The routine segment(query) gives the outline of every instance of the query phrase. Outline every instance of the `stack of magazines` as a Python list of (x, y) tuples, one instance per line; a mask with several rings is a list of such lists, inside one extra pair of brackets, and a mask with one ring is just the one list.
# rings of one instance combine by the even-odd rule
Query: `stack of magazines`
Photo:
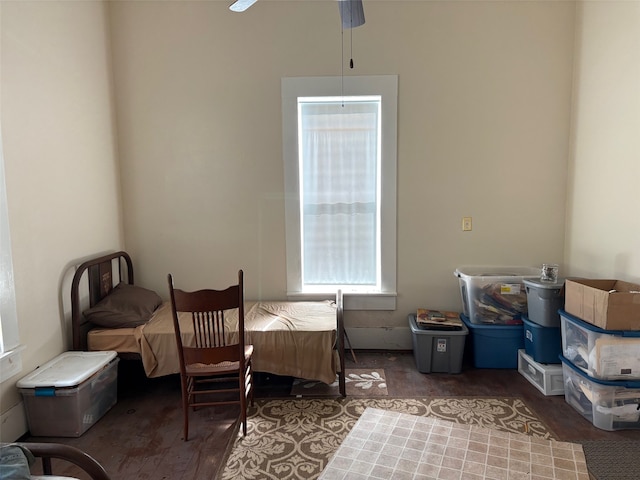
[(462, 323), (459, 312), (433, 310), (418, 308), (416, 316), (416, 323), (418, 327), (431, 330), (462, 330)]

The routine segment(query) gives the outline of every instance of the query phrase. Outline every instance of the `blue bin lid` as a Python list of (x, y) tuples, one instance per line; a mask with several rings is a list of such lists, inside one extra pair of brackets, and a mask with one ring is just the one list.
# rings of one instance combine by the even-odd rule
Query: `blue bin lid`
[(531, 320), (526, 316), (522, 314), (521, 320), (522, 318), (523, 323), (526, 327), (538, 329), (543, 329), (546, 331), (555, 330), (553, 331), (558, 330), (558, 331), (562, 328), (558, 325), (557, 327), (553, 326), (541, 325)]
[(594, 383), (607, 386), (612, 386), (624, 388), (635, 389), (640, 389), (640, 380), (605, 380), (599, 379), (592, 377), (575, 365), (561, 354), (560, 353), (559, 357), (562, 363), (583, 377)]
[(568, 313), (562, 309), (559, 309), (558, 312), (560, 316), (568, 319), (572, 322), (585, 329), (598, 333), (616, 336), (619, 336), (633, 338), (640, 338), (640, 330), (606, 330), (589, 323)]

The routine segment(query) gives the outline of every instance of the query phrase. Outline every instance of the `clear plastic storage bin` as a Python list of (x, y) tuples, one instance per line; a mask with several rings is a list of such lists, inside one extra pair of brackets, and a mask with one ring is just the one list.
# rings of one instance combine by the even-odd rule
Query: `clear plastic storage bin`
[(458, 277), (462, 300), (463, 314), (468, 317), (472, 324), (522, 324), (521, 316), (527, 314), (527, 297), (524, 284), (524, 279), (540, 279), (540, 268), (530, 267), (518, 267), (464, 266), (457, 269), (454, 274)]
[(640, 429), (640, 381), (609, 381), (592, 378), (565, 358), (561, 357), (562, 361), (565, 399), (571, 406), (596, 427), (608, 431), (628, 429)]
[(85, 352), (71, 351), (62, 354), (41, 366), (17, 382), (17, 386), (22, 394), (25, 406), (27, 419), (31, 435), (36, 436), (67, 437), (79, 437), (102, 417), (117, 401), (117, 367), (118, 359), (115, 352)]
[(640, 380), (640, 331), (621, 331), (605, 330), (584, 321), (561, 310), (560, 312), (563, 355), (577, 367), (581, 369), (588, 375), (594, 378), (605, 380)]

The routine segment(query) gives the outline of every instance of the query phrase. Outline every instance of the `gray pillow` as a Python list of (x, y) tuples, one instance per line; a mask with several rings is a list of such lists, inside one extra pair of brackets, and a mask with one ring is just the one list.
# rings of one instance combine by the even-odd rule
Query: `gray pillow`
[(92, 324), (107, 328), (120, 328), (135, 327), (144, 323), (150, 319), (153, 313), (162, 303), (162, 299), (156, 292), (140, 287), (121, 282), (105, 297), (92, 307), (84, 311), (85, 316)]

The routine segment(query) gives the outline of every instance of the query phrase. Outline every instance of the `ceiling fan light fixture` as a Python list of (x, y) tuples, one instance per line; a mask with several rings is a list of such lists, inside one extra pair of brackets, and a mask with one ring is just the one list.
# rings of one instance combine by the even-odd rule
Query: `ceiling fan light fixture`
[(341, 19), (343, 29), (355, 28), (364, 24), (365, 22), (363, 6), (362, 0), (338, 0)]
[(229, 10), (236, 12), (243, 12), (253, 5), (257, 0), (236, 0), (234, 3), (229, 6)]

